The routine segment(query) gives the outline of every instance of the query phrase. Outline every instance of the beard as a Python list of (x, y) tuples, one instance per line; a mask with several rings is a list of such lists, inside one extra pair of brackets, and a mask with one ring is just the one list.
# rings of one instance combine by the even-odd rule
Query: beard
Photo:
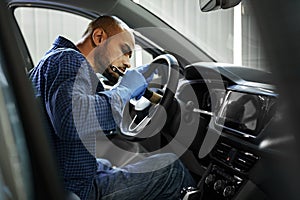
[(118, 78), (113, 75), (107, 67), (104, 72), (102, 74), (106, 79), (107, 77), (108, 82), (107, 84), (112, 86), (116, 84), (118, 82)]
[(103, 49), (98, 48), (100, 49), (95, 49), (94, 54), (94, 63), (95, 67), (97, 70), (97, 72), (102, 74), (108, 81), (105, 82), (105, 84), (112, 85), (110, 86), (114, 85), (118, 82), (118, 78), (119, 78), (111, 69), (111, 63), (108, 61), (107, 56), (103, 50)]

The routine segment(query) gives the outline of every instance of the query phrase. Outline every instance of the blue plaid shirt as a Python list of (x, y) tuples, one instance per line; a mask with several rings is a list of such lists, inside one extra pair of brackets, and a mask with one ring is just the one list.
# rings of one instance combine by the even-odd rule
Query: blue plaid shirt
[[(96, 174), (97, 163), (95, 157), (95, 134), (116, 129), (115, 116), (113, 115), (118, 115), (122, 107), (119, 97), (111, 93), (111, 91), (104, 91), (103, 87), (87, 60), (79, 51), (73, 43), (66, 39), (60, 36), (55, 41), (52, 48), (49, 50), (36, 67), (31, 70), (29, 75), (35, 88), (36, 95), (41, 101), (48, 119), (51, 141), (57, 158), (59, 169), (63, 177), (66, 190), (74, 191), (81, 199), (87, 199), (92, 186), (93, 180)], [(120, 102), (116, 107), (112, 107), (113, 101)]]

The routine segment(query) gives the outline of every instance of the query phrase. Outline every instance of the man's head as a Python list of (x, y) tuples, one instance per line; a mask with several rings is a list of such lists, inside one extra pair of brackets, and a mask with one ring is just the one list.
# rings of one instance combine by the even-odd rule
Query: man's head
[(83, 36), (83, 40), (77, 45), (80, 50), (87, 58), (91, 64), (95, 72), (101, 73), (105, 76), (111, 81), (115, 82), (118, 78), (117, 74), (111, 70), (111, 66), (113, 65), (117, 66), (121, 70), (125, 71), (125, 69), (130, 67), (130, 59), (132, 52), (135, 43), (134, 38), (132, 31), (124, 22), (119, 19), (115, 17), (109, 16), (101, 16), (91, 22), (88, 27)]

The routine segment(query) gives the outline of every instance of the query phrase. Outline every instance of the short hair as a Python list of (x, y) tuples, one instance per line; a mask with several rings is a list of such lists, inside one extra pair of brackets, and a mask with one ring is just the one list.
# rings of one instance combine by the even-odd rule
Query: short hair
[(114, 16), (104, 15), (102, 15), (95, 19), (90, 22), (88, 26), (83, 35), (83, 37), (84, 37), (90, 34), (97, 28), (101, 28), (105, 31), (109, 38), (110, 37), (120, 32), (118, 30), (124, 29), (129, 30), (131, 30), (125, 22), (124, 22), (120, 19)]

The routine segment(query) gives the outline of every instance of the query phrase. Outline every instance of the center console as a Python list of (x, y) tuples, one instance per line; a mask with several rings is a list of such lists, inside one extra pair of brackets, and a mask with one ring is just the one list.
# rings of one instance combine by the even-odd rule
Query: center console
[(243, 179), (236, 175), (228, 172), (222, 168), (216, 165), (213, 165), (204, 180), (203, 189), (203, 199), (231, 199), (236, 193), (240, 188), (243, 182)]
[(210, 199), (222, 200), (241, 199), (241, 193), (245, 194), (249, 188), (250, 181), (248, 179), (248, 174), (255, 164), (260, 158), (256, 155), (250, 152), (243, 149), (239, 146), (234, 145), (224, 140), (220, 140), (213, 149), (210, 154), (210, 162), (196, 188), (188, 188), (183, 191), (182, 199), (185, 200), (212, 200)]
[(213, 199), (224, 200), (229, 200), (233, 198), (240, 189), (244, 182), (242, 178), (235, 174), (226, 170), (223, 168), (215, 164), (211, 164), (207, 169), (205, 173), (199, 183), (197, 188), (188, 188), (183, 191), (184, 194), (182, 200), (209, 200)]

